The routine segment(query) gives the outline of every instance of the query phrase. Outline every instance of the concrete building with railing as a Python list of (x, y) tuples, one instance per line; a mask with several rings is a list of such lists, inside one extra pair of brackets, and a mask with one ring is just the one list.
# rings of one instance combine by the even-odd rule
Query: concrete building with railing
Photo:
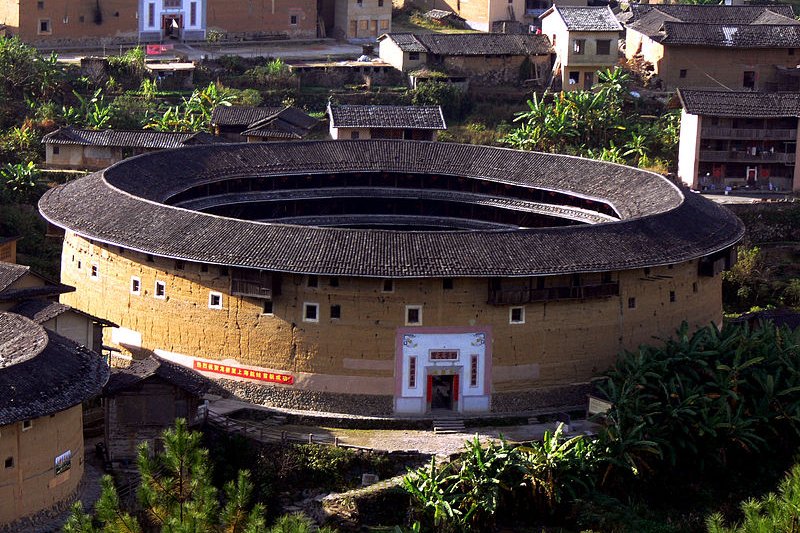
[(680, 89), (678, 92), (683, 109), (681, 123), (678, 176), (685, 184), (697, 190), (722, 190), (728, 187), (734, 188), (747, 187), (752, 189), (794, 191), (800, 190), (800, 177), (796, 164), (798, 145), (798, 117), (800, 113), (800, 93), (766, 93)]
[(514, 413), (581, 408), (592, 379), (614, 362), (619, 351), (671, 335), (684, 320), (693, 326), (722, 322), (720, 270), (730, 265), (731, 249), (743, 235), (743, 225), (727, 209), (681, 189), (656, 174), (619, 165), (571, 157), (469, 145), (399, 140), (341, 140), (203, 146), (142, 155), (48, 191), (39, 204), (43, 216), (55, 227), (63, 228), (62, 280), (78, 288), (63, 301), (116, 323), (105, 341), (137, 359), (157, 355), (213, 379), (226, 390), (259, 403), (300, 409), (381, 416), (429, 416), (434, 413)]

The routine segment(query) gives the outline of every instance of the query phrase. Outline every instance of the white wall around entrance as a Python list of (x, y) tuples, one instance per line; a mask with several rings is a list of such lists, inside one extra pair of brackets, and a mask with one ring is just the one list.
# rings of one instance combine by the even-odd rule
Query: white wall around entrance
[[(395, 401), (395, 414), (425, 414), (430, 408), (430, 399), (428, 390), (429, 376), (440, 375), (452, 375), (459, 377), (453, 411), (464, 412), (488, 412), (490, 407), (491, 375), (491, 332), (489, 328), (435, 328), (409, 327), (398, 328), (396, 336)], [(453, 359), (435, 359), (434, 352), (456, 352)]]

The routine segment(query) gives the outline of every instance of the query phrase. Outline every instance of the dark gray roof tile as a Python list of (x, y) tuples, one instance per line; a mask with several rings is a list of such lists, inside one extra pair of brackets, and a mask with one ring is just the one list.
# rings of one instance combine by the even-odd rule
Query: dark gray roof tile
[[(307, 274), (405, 278), (477, 276), (521, 276), (614, 270), (675, 263), (705, 256), (738, 242), (744, 232), (740, 221), (727, 210), (695, 194), (685, 194), (661, 177), (638, 169), (572, 157), (449, 143), (375, 140), (279, 143), (251, 143), (164, 151), (133, 158), (113, 167), (47, 191), (38, 206), (46, 219), (85, 237), (155, 255), (207, 263)], [(516, 230), (447, 232), (328, 228), (254, 222), (181, 209), (162, 203), (190, 187), (249, 175), (263, 180), (330, 173), (379, 172), (461, 177), (567, 194), (610, 204), (621, 219), (617, 222)]]
[(35, 418), (62, 411), (98, 394), (108, 378), (108, 367), (102, 357), (51, 331), (45, 329), (26, 318), (10, 313), (0, 313), (0, 404), (0, 426), (28, 419)]
[(381, 38), (390, 38), (405, 52), (426, 52), (430, 54), (442, 56), (503, 55), (546, 55), (553, 51), (548, 37), (542, 34), (465, 33), (456, 33), (450, 34), (431, 33), (427, 34), (387, 34)]
[(175, 133), (171, 132), (161, 132), (146, 130), (82, 130), (65, 127), (50, 133), (44, 136), (42, 142), (46, 144), (96, 146), (109, 147), (131, 147), (153, 149), (163, 149), (202, 144), (214, 144), (228, 142), (223, 139), (204, 132)]
[[(620, 32), (623, 28), (611, 10), (608, 6), (555, 6), (551, 9), (562, 18), (569, 31), (603, 31)], [(547, 12), (541, 17), (549, 16), (549, 12)]]
[(697, 115), (726, 117), (763, 118), (796, 117), (800, 116), (800, 93), (763, 93), (748, 91), (726, 91), (679, 89), (678, 93), (684, 109), (689, 113)]
[(328, 113), (332, 127), (339, 128), (405, 128), (443, 130), (447, 128), (440, 106), (396, 106), (374, 105), (341, 105), (339, 106), (328, 106)]

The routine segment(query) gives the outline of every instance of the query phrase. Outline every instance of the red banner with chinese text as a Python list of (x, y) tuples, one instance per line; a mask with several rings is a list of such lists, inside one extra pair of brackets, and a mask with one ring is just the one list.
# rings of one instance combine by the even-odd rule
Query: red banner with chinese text
[(193, 367), (196, 370), (238, 377), (288, 385), (294, 384), (294, 376), (272, 372), (254, 370), (230, 365), (194, 360)]

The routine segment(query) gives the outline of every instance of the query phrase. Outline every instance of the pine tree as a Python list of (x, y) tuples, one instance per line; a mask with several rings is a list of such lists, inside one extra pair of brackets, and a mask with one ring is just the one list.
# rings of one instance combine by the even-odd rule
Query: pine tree
[[(253, 487), (248, 471), (240, 471), (236, 480), (228, 483), (224, 488), (224, 505), (220, 505), (219, 492), (212, 484), (208, 451), (200, 445), (201, 434), (189, 430), (185, 420), (178, 419), (174, 428), (167, 429), (163, 434), (164, 449), (162, 453), (153, 454), (146, 442), (139, 446), (137, 464), (142, 478), (138, 496), (143, 513), (139, 519), (123, 510), (111, 477), (106, 475), (102, 481), (102, 494), (97, 503), (94, 517), (85, 513), (80, 502), (74, 504), (72, 514), (64, 528), (65, 533), (140, 533), (144, 530), (158, 530), (165, 533), (211, 532), (228, 533), (256, 533), (265, 531), (264, 507), (259, 503), (250, 508)], [(100, 527), (95, 527), (94, 522), (99, 523)]]

